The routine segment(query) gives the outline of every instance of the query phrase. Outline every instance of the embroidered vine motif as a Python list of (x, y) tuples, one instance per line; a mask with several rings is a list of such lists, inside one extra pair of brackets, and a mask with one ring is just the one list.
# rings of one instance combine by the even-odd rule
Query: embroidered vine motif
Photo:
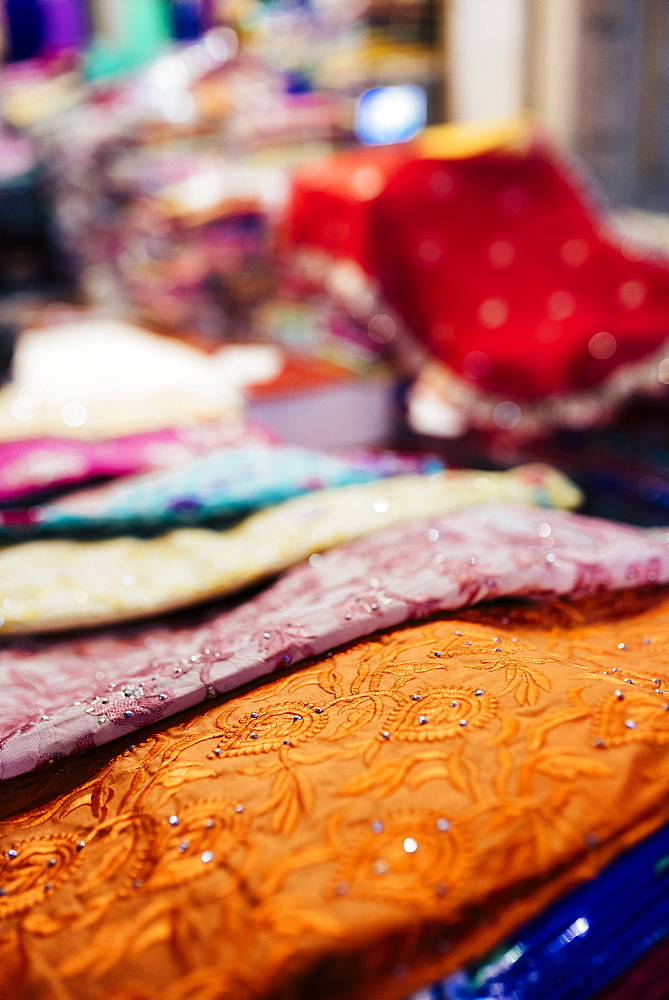
[(391, 736), (401, 740), (417, 742), (439, 742), (463, 736), (464, 729), (468, 727), (468, 733), (488, 725), (497, 714), (497, 700), (483, 691), (479, 694), (459, 687), (430, 688), (424, 695), (418, 695), (400, 705), (391, 713), (386, 722), (386, 729)]
[(337, 823), (331, 823), (330, 836), (338, 861), (335, 878), (328, 891), (331, 898), (347, 894), (364, 899), (373, 899), (413, 907), (418, 900), (432, 908), (435, 898), (443, 898), (454, 885), (469, 877), (474, 852), (470, 832), (465, 825), (452, 824), (437, 811), (404, 809), (384, 815), (383, 821), (350, 823), (342, 815)]
[[(12, 776), (78, 747), (103, 743), (286, 666), (386, 627), (479, 600), (516, 595), (542, 597), (591, 589), (627, 587), (631, 570), (636, 580), (669, 575), (669, 556), (664, 532), (642, 530), (561, 512), (486, 504), (374, 534), (367, 539), (330, 551), (291, 571), (255, 597), (234, 608), (219, 607), (165, 621), (73, 638), (11, 640), (0, 654), (0, 778)], [(521, 703), (536, 704), (546, 680), (540, 657), (553, 651), (549, 634), (537, 646), (507, 634), (504, 661), (508, 681)], [(413, 658), (464, 656), (490, 670), (501, 662), (494, 649), (501, 644), (478, 632), (465, 642), (453, 632), (438, 651), (429, 638)], [(557, 629), (557, 651), (586, 666), (594, 650), (598, 674), (618, 651), (614, 643), (606, 650), (584, 628), (575, 642), (563, 650)], [(565, 605), (565, 621), (577, 614), (573, 605)], [(495, 632), (500, 642), (508, 630)], [(653, 651), (644, 647), (644, 662)]]
[[(55, 762), (23, 778), (4, 782), (0, 828), (0, 995), (77, 1000), (201, 1000), (256, 1000), (275, 995), (359, 998), (379, 984), (392, 1000), (489, 947), (556, 896), (668, 819), (669, 723), (663, 675), (634, 658), (645, 684), (627, 684), (611, 667), (652, 640), (654, 664), (665, 658), (669, 642), (654, 625), (667, 619), (669, 596), (660, 591), (596, 597), (569, 605), (490, 607), (403, 628), (352, 645), (226, 700), (147, 729), (141, 741)], [(594, 652), (587, 662), (567, 657), (586, 633), (589, 647), (606, 651), (604, 674)], [(10, 817), (26, 795), (34, 804)], [(399, 954), (406, 974), (394, 975)]]
[(30, 909), (43, 900), (46, 893), (55, 889), (71, 876), (79, 861), (74, 837), (52, 835), (47, 837), (18, 841), (17, 846), (9, 848), (0, 862), (0, 883), (2, 890), (0, 901), (0, 919)]
[(629, 694), (618, 691), (610, 694), (597, 705), (593, 718), (593, 731), (596, 739), (603, 741), (605, 745), (618, 746), (628, 743), (643, 742), (655, 745), (663, 745), (669, 743), (669, 731), (667, 730), (666, 717), (669, 705), (651, 693), (635, 692)]
[(234, 721), (231, 717), (237, 714), (234, 710), (230, 714), (219, 717), (217, 723), (222, 730), (217, 749), (227, 757), (242, 756), (279, 750), (283, 746), (291, 746), (306, 742), (322, 730), (329, 719), (322, 709), (316, 710), (310, 705), (299, 702), (291, 702), (260, 709)]

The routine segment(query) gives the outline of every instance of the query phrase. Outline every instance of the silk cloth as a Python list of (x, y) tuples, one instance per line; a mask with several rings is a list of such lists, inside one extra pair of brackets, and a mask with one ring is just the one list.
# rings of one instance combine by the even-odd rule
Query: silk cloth
[(64, 497), (25, 511), (24, 521), (19, 510), (0, 516), (0, 540), (40, 537), (94, 537), (163, 531), (182, 525), (205, 525), (214, 521), (232, 521), (257, 510), (314, 490), (375, 481), (381, 473), (363, 462), (358, 464), (304, 448), (277, 445), (273, 447), (244, 447), (220, 449), (192, 459), (175, 469), (140, 475)]
[(229, 420), (187, 424), (152, 432), (102, 440), (89, 440), (66, 438), (34, 438), (0, 443), (0, 504), (7, 505), (50, 490), (78, 485), (99, 477), (115, 478), (184, 464), (195, 455), (200, 455), (217, 448), (239, 446), (260, 446), (275, 443), (275, 438), (262, 427), (238, 417)]
[[(469, 424), (532, 432), (549, 423), (578, 427), (595, 422), (637, 389), (658, 393), (668, 380), (669, 260), (613, 230), (573, 169), (561, 161), (544, 140), (525, 127), (511, 128), (469, 154), (458, 140), (461, 128), (448, 125), (440, 135), (395, 149), (348, 151), (307, 166), (296, 176), (289, 232), (294, 244), (329, 255), (328, 283), (343, 290), (354, 312), (367, 317), (371, 337), (391, 341), (396, 331), (392, 309), (437, 361), (411, 410), (417, 427), (427, 433), (461, 433)], [(366, 289), (356, 282), (351, 263), (368, 276)], [(382, 293), (374, 308), (370, 292)]]
[(569, 480), (548, 466), (532, 465), (501, 473), (452, 471), (422, 476), (398, 476), (382, 482), (320, 490), (256, 513), (227, 531), (185, 527), (152, 539), (121, 537), (98, 542), (59, 540), (34, 541), (0, 550), (0, 595), (4, 620), (0, 632), (39, 632), (99, 625), (148, 616), (233, 592), (283, 570), (319, 551), (398, 523), (493, 499), (575, 507), (580, 501), (579, 491)]
[(101, 1000), (257, 1000), (278, 997), (354, 1000), (398, 1000), (486, 951), (669, 820), (666, 784), (669, 768), (667, 590), (654, 588), (597, 595), (574, 603), (500, 604), (382, 633), (246, 691), (116, 744), (4, 783), (0, 832), (0, 990), (5, 997)]
[(84, 746), (100, 745), (267, 674), (376, 631), (440, 611), (501, 597), (545, 599), (561, 595), (577, 597), (602, 590), (669, 581), (669, 553), (666, 531), (648, 531), (569, 513), (491, 504), (400, 525), (322, 554), (291, 570), (261, 593), (235, 607), (216, 606), (198, 616), (66, 638), (8, 641), (0, 654), (0, 778), (11, 777)]

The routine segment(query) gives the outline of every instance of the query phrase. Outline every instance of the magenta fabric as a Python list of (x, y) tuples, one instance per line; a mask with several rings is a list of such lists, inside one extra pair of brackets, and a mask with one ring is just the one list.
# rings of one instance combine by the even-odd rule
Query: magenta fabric
[(638, 961), (633, 968), (619, 977), (616, 982), (598, 993), (593, 1000), (666, 1000), (669, 993), (669, 939), (665, 938), (657, 944)]
[(48, 490), (81, 484), (98, 477), (112, 478), (179, 465), (198, 455), (206, 454), (214, 448), (269, 445), (276, 442), (275, 436), (260, 426), (247, 421), (236, 420), (197, 424), (105, 440), (85, 440), (47, 437), (0, 443), (0, 504), (9, 504)]
[(312, 557), (247, 602), (156, 622), (64, 638), (9, 641), (0, 652), (0, 779), (19, 775), (58, 755), (101, 744), (305, 658), (412, 619), (490, 599), (509, 596), (537, 599), (566, 595), (576, 597), (607, 589), (669, 581), (669, 551), (665, 529), (642, 529), (555, 510), (490, 504), (402, 525)]

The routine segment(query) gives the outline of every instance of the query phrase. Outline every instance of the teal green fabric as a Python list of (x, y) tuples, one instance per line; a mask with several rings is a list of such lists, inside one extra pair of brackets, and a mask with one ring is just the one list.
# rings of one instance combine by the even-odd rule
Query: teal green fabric
[[(86, 53), (84, 63), (85, 76), (89, 79), (98, 79), (127, 74), (145, 65), (169, 45), (171, 38), (169, 12), (164, 0), (114, 0), (115, 10), (113, 16), (114, 26), (118, 28), (117, 38), (97, 37)], [(102, 1), (109, 4), (109, 0)]]
[(65, 497), (51, 503), (21, 511), (0, 511), (0, 540), (7, 541), (49, 537), (97, 537), (110, 535), (155, 533), (178, 526), (195, 526), (235, 520), (253, 511), (317, 489), (370, 482), (384, 474), (384, 464), (361, 460), (349, 461), (301, 448), (283, 446), (272, 448), (225, 449), (199, 458), (175, 470), (139, 475)]

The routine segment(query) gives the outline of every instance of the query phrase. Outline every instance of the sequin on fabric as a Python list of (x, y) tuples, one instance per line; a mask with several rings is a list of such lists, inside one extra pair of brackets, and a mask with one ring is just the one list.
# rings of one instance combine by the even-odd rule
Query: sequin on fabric
[(140, 740), (60, 761), (3, 784), (0, 831), (0, 990), (3, 996), (79, 1000), (258, 1000), (270, 997), (398, 1000), (485, 951), (578, 882), (594, 876), (611, 859), (669, 819), (666, 786), (669, 769), (668, 595), (664, 589), (646, 589), (594, 596), (571, 604), (490, 606), (379, 634), (240, 694), (147, 730)]
[[(500, 597), (548, 598), (563, 595), (573, 597), (653, 582), (669, 582), (669, 548), (664, 530), (645, 530), (565, 512), (486, 503), (425, 520), (415, 520), (322, 554), (316, 553), (256, 596), (233, 608), (217, 606), (203, 613), (72, 637), (13, 639), (0, 653), (0, 778), (11, 777), (85, 743), (99, 745), (284, 667), (402, 622)], [(124, 580), (132, 587), (135, 576), (125, 573)]]

